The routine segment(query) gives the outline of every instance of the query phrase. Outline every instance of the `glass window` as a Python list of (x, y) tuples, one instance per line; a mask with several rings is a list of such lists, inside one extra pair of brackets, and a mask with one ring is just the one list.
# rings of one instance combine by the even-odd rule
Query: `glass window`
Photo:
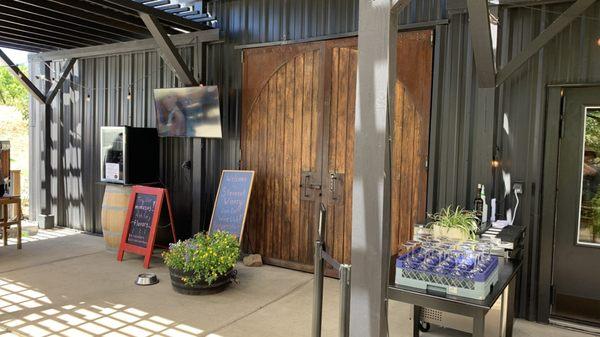
[(578, 244), (591, 245), (595, 245), (600, 246), (600, 140), (600, 107), (586, 108), (584, 147), (583, 152), (582, 182), (581, 193), (580, 216), (578, 231)]

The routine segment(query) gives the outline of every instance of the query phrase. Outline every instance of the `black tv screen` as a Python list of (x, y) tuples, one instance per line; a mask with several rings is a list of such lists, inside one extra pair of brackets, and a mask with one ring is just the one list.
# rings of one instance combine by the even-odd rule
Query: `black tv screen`
[(219, 95), (217, 86), (203, 86), (203, 87), (169, 88), (154, 89), (154, 95), (156, 111), (158, 135), (162, 137), (191, 137), (214, 138), (222, 138), (221, 121), (219, 103)]

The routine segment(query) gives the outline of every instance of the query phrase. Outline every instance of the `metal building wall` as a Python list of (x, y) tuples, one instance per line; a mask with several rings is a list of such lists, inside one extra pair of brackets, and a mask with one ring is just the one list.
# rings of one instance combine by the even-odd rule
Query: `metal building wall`
[[(39, 155), (40, 161), (32, 161), (31, 202), (32, 214), (49, 213), (54, 214), (58, 225), (101, 233), (100, 218), (104, 185), (98, 184), (100, 176), (100, 155), (99, 150), (100, 126), (127, 125), (137, 127), (155, 127), (154, 103), (152, 97), (152, 88), (179, 86), (179, 80), (154, 50), (83, 59), (79, 59), (49, 109), (36, 102), (32, 102), (32, 118), (31, 135), (32, 153)], [(191, 233), (190, 223), (192, 204), (191, 170), (182, 168), (180, 164), (193, 158), (193, 140), (181, 138), (167, 138), (160, 141), (161, 165), (161, 180), (169, 189), (175, 210), (178, 234), (185, 236)], [(30, 65), (32, 76), (44, 75), (47, 80), (37, 79), (38, 87), (48, 86), (53, 78), (59, 78), (63, 60), (50, 62), (37, 62)], [(179, 49), (183, 59), (199, 77), (202, 50), (197, 44)], [(131, 92), (131, 100), (126, 99)]]
[[(497, 142), (501, 152), (502, 172), (498, 172), (496, 179), (499, 186), (498, 197), (503, 197), (505, 193), (504, 185), (510, 186), (509, 182), (524, 182), (525, 189), (515, 222), (527, 228), (528, 245), (526, 249), (521, 284), (519, 310), (523, 316), (531, 320), (546, 319), (548, 313), (537, 306), (538, 281), (544, 272), (540, 266), (548, 261), (540, 260), (540, 227), (554, 225), (541, 223), (542, 191), (545, 126), (547, 107), (546, 103), (547, 85), (552, 84), (581, 83), (600, 83), (600, 49), (597, 44), (600, 30), (600, 4), (596, 3), (535, 55), (503, 85), (498, 90), (498, 112), (496, 126)], [(504, 29), (499, 56), (501, 64), (505, 64), (520, 51), (561, 13), (568, 7), (570, 3), (542, 6), (506, 9), (500, 12), (500, 19)]]
[[(509, 180), (525, 182), (525, 192), (516, 222), (527, 227), (529, 240), (526, 249), (524, 272), (521, 279), (519, 313), (530, 319), (536, 319), (536, 298), (538, 270), (540, 191), (546, 84), (564, 82), (600, 82), (599, 48), (595, 44), (600, 26), (600, 3), (586, 13), (587, 19), (578, 19), (498, 89), (478, 89), (468, 28), (468, 16), (464, 13), (446, 14), (445, 0), (415, 0), (399, 17), (400, 24), (437, 23), (436, 30), (429, 180), (428, 209), (433, 210), (450, 204), (470, 206), (477, 183), (485, 183), (503, 203)], [(98, 126), (124, 123), (139, 126), (155, 126), (151, 88), (178, 85), (177, 79), (153, 50), (88, 59), (78, 62), (65, 87), (64, 94), (57, 96), (47, 121), (44, 116), (44, 107), (32, 100), (32, 160), (31, 195), (32, 211), (46, 209), (45, 188), (53, 198), (48, 203), (59, 224), (99, 232), (102, 187), (96, 184), (99, 177), (97, 144), (99, 140)], [(222, 41), (207, 45), (203, 56), (196, 45), (181, 49), (185, 60), (199, 73), (201, 63), (205, 63), (205, 82), (220, 86), (224, 131), (224, 140), (191, 141), (184, 139), (166, 139), (161, 142), (162, 163), (161, 175), (172, 192), (180, 234), (191, 235), (189, 223), (192, 209), (200, 208), (202, 223), (207, 223), (221, 169), (238, 167), (240, 156), (239, 148), (241, 101), (241, 50), (234, 48), (240, 45), (331, 36), (357, 31), (358, 0), (218, 0), (209, 2), (209, 12), (219, 19)], [(500, 12), (501, 27), (498, 57), (500, 64), (505, 64), (558, 15), (568, 4), (505, 9)], [(201, 205), (193, 205), (191, 182), (199, 181), (190, 171), (181, 168), (181, 163), (202, 156), (203, 168)], [(57, 73), (61, 62), (51, 62), (52, 72), (42, 64), (31, 65), (32, 73), (50, 76)], [(91, 102), (85, 102), (86, 93), (78, 87), (78, 83), (88, 88), (101, 88), (106, 90), (91, 93)], [(495, 173), (489, 164), (495, 152), (503, 163)], [(132, 102), (125, 100), (130, 82), (143, 78), (135, 83)], [(448, 24), (440, 24), (440, 19), (448, 19)]]
[[(32, 160), (31, 199), (32, 214), (50, 213), (56, 215), (56, 224), (101, 233), (100, 214), (104, 186), (99, 185), (99, 127), (105, 125), (154, 126), (154, 106), (152, 100), (152, 88), (179, 86), (177, 79), (155, 51), (144, 51), (110, 56), (108, 49), (107, 56), (79, 59), (49, 111), (36, 101), (31, 101), (32, 121), (31, 131), (32, 158), (39, 157), (38, 161)], [(200, 209), (201, 228), (207, 224), (222, 169), (238, 167), (240, 156), (239, 148), (241, 100), (241, 51), (234, 46), (244, 44), (301, 39), (355, 32), (357, 28), (358, 0), (301, 0), (223, 0), (210, 2), (209, 10), (219, 20), (223, 41), (208, 45), (203, 51), (195, 44), (181, 49), (184, 59), (199, 77), (201, 66), (205, 62), (205, 83), (220, 85), (223, 116), (223, 140), (162, 139), (161, 144), (161, 177), (171, 193), (179, 236), (184, 237), (192, 234), (191, 212)], [(445, 17), (445, 1), (423, 0), (414, 2), (398, 17), (401, 24), (436, 21)], [(32, 75), (45, 75), (48, 80), (36, 79), (37, 85), (48, 90), (50, 85), (49, 79), (59, 76), (62, 59), (51, 62), (30, 64)], [(192, 171), (181, 168), (181, 163), (202, 156), (202, 177), (193, 177)], [(193, 196), (192, 182), (202, 184), (201, 196)], [(125, 100), (132, 83), (132, 101)], [(201, 200), (197, 206), (193, 200)]]

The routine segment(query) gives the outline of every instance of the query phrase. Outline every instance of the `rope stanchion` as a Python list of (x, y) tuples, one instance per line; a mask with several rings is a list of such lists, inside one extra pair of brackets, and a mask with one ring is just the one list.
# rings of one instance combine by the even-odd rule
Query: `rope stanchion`
[(326, 216), (327, 210), (321, 202), (317, 235), (317, 240), (315, 241), (314, 262), (314, 278), (313, 301), (312, 330), (312, 337), (321, 337), (322, 319), (323, 293), (324, 269), (324, 263), (326, 262), (339, 272), (340, 278), (340, 319), (339, 336), (344, 337), (349, 336), (350, 300), (350, 276), (351, 266), (347, 264), (341, 264), (332, 257), (325, 249), (322, 233), (326, 224)]

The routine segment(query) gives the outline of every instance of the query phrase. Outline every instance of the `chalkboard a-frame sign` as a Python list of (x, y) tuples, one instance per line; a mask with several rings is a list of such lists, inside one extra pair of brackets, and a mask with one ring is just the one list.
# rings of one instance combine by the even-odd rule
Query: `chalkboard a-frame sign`
[(221, 175), (221, 179), (214, 206), (209, 229), (209, 234), (219, 230), (228, 232), (238, 237), (241, 243), (245, 221), (248, 208), (254, 175), (254, 171), (230, 170), (224, 170)]
[(176, 241), (172, 211), (168, 191), (162, 188), (157, 188), (142, 186), (133, 186), (130, 196), (129, 204), (120, 244), (117, 256), (117, 261), (122, 261), (124, 253), (128, 252), (145, 256), (144, 263), (145, 269), (149, 268), (150, 260), (154, 249), (157, 227), (161, 214), (163, 201), (166, 200), (173, 242)]

